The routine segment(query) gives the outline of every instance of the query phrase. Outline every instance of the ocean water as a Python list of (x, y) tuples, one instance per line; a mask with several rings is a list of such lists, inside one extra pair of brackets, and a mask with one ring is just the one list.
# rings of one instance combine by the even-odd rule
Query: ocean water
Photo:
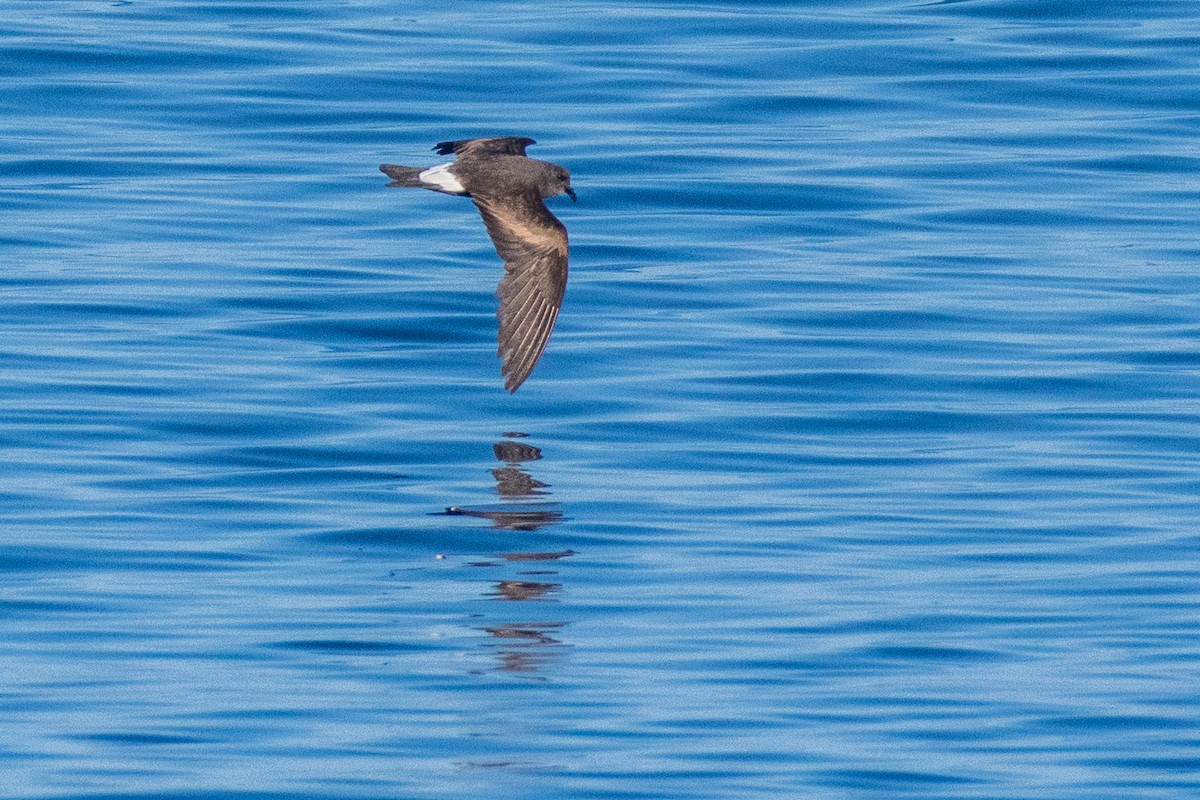
[[(1193, 2), (1002, 0), (655, 3), (464, 3), (9, 0), (0, 7), (0, 705), (0, 795), (11, 798), (330, 800), (469, 798), (1193, 798), (1200, 791), (1200, 8)], [(570, 167), (580, 202), (548, 201), (572, 235), (571, 276), (562, 316), (542, 362), (515, 396), (503, 391), (495, 351), (496, 254), (468, 200), (386, 187), (378, 163), (435, 164), (434, 142), (479, 135), (531, 135), (531, 154)]]

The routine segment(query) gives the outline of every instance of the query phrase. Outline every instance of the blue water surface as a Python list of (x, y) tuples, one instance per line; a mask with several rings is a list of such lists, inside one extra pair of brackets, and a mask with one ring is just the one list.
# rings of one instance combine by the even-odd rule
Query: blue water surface
[[(1193, 798), (1200, 792), (1200, 70), (1200, 7), (1189, 0), (1004, 0), (756, 2), (313, 2), (10, 0), (0, 7), (0, 512), (0, 795), (17, 799), (850, 798)], [(572, 235), (571, 276), (563, 312), (542, 363), (515, 396), (504, 391), (495, 354), (495, 287), (503, 268), (472, 205), (462, 198), (386, 188), (378, 163), (438, 164), (434, 142), (480, 135), (531, 135), (530, 154), (570, 167), (580, 202), (548, 201)]]

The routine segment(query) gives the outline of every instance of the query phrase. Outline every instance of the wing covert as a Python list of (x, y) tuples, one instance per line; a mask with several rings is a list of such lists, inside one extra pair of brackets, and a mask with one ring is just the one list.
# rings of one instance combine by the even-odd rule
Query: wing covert
[(524, 155), (526, 147), (536, 143), (533, 139), (526, 137), (496, 137), (492, 138), (480, 138), (440, 142), (433, 148), (438, 154), (445, 155), (454, 154), (461, 157), (489, 154)]

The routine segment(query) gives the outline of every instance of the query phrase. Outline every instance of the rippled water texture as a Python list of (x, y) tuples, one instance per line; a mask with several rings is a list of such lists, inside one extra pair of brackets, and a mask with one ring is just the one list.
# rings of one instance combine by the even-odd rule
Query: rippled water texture
[[(0, 794), (14, 798), (430, 799), (435, 798), (1192, 798), (1200, 793), (1199, 499), (1200, 12), (1183, 0), (723, 3), (45, 2), (0, 5), (0, 471)], [(580, 202), (548, 201), (572, 234), (571, 277), (563, 313), (542, 363), (515, 396), (503, 391), (495, 352), (495, 287), (502, 269), (475, 210), (465, 199), (386, 188), (378, 163), (438, 164), (434, 142), (483, 134), (532, 135), (530, 154), (570, 167)]]

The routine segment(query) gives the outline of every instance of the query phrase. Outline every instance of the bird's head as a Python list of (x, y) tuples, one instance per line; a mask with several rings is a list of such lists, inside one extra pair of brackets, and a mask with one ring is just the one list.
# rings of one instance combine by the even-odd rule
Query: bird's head
[(547, 180), (543, 185), (542, 189), (543, 197), (549, 197), (564, 193), (568, 195), (573, 201), (577, 201), (576, 195), (570, 184), (570, 174), (567, 169), (557, 165), (551, 165), (552, 167), (547, 176)]

